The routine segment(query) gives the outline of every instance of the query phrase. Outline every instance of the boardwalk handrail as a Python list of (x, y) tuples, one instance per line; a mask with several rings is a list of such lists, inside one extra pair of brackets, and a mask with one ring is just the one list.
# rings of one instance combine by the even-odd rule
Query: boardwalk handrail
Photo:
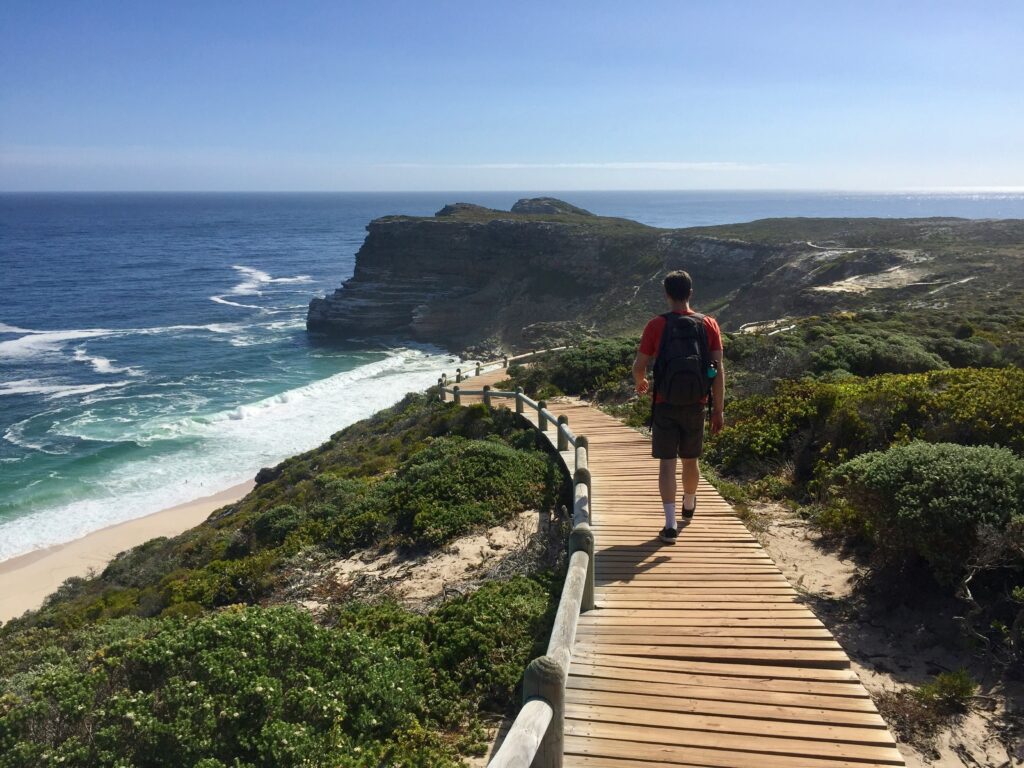
[(566, 453), (572, 445), (573, 495), (572, 529), (568, 541), (569, 563), (546, 654), (531, 661), (524, 675), (523, 688), (524, 703), (498, 751), (488, 764), (488, 768), (560, 768), (563, 762), (566, 683), (580, 614), (593, 609), (595, 576), (594, 537), (591, 527), (591, 478), (588, 466), (588, 443), (586, 437), (575, 435), (569, 427), (567, 416), (557, 417), (548, 410), (544, 401), (536, 401), (526, 396), (520, 387), (514, 391), (494, 390), (486, 385), (479, 389), (462, 389), (459, 385), (471, 375), (479, 376), (484, 368), (508, 367), (509, 363), (564, 349), (559, 347), (472, 365), (473, 374), (457, 369), (454, 386), (444, 373), (438, 380), (439, 397), (444, 402), (450, 394), (457, 405), (463, 396), (479, 396), (489, 408), (495, 398), (514, 399), (516, 413), (524, 415), (526, 407), (536, 412), (536, 429), (543, 433), (548, 433), (548, 423), (555, 426), (555, 443), (560, 454)]

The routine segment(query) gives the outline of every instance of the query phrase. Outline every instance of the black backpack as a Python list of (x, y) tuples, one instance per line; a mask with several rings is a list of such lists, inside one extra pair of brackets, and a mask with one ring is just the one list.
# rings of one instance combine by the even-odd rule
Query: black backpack
[(654, 367), (654, 388), (663, 403), (680, 406), (697, 405), (708, 395), (711, 385), (711, 379), (708, 374), (711, 360), (703, 314), (683, 315), (668, 313), (664, 315), (665, 323)]

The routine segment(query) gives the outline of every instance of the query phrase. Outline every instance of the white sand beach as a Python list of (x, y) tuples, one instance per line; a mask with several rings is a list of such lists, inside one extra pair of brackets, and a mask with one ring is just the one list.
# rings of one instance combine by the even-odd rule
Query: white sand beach
[(87, 575), (91, 569), (100, 570), (119, 553), (156, 537), (176, 535), (203, 522), (214, 510), (243, 498), (254, 486), (254, 481), (247, 481), (215, 493), (139, 518), (101, 529), (74, 541), (29, 553), (0, 562), (0, 622), (5, 622), (41, 605), (46, 597), (54, 591), (68, 578)]

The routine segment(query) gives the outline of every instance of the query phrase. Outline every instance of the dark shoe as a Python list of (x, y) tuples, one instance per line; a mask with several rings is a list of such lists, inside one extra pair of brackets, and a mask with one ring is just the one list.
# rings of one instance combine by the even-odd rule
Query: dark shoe
[(696, 508), (696, 498), (694, 501), (694, 507), (690, 509), (686, 509), (684, 505), (681, 510), (681, 517), (685, 520), (690, 520), (693, 518)]
[(666, 527), (661, 530), (658, 536), (661, 542), (670, 545), (675, 545), (678, 534), (676, 529)]

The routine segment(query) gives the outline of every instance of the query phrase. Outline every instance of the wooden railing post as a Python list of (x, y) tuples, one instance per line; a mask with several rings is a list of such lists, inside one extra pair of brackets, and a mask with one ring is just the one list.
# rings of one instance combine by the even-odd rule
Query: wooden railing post
[(503, 356), (503, 368), (506, 369), (509, 367), (509, 357), (507, 354)]
[(573, 475), (573, 495), (574, 501), (573, 520), (574, 524), (585, 523), (591, 524), (593, 520), (593, 502), (591, 490), (591, 474), (587, 468), (578, 468)]
[(483, 385), (483, 403), (486, 407), (490, 408), (492, 403), (491, 398), (491, 385)]
[(439, 378), (438, 381), (439, 395), (440, 401), (445, 402), (446, 400), (446, 392), (444, 386), (444, 382), (443, 378)]
[(547, 406), (546, 401), (541, 400), (537, 402), (538, 425), (538, 429), (543, 432), (547, 432), (547, 421), (543, 413)]
[(481, 373), (481, 364), (477, 362), (475, 370), (475, 375), (480, 377)]
[(568, 438), (565, 431), (562, 427), (567, 425), (569, 421), (568, 415), (563, 414), (558, 417), (559, 427), (557, 437), (557, 450), (560, 452), (568, 450)]
[(576, 450), (575, 459), (575, 465), (574, 469), (589, 468), (589, 443), (587, 438), (581, 435), (577, 435), (575, 445)]
[(520, 387), (516, 387), (515, 391), (516, 395), (516, 400), (515, 409), (517, 414), (524, 414), (523, 389)]
[(555, 659), (545, 655), (532, 660), (525, 671), (523, 689), (524, 703), (537, 697), (549, 703), (552, 709), (552, 717), (533, 762), (530, 768), (561, 768), (563, 762), (564, 746), (565, 686), (566, 673)]
[(592, 505), (592, 477), (588, 468), (579, 468), (574, 473), (573, 479), (575, 484), (584, 484), (587, 489), (588, 498)]
[(456, 385), (453, 388), (453, 400), (456, 405), (461, 405), (461, 400), (460, 387)]
[(457, 368), (456, 371), (456, 383), (461, 383), (463, 378), (461, 368)]
[(590, 525), (586, 523), (580, 523), (573, 528), (569, 538), (569, 554), (570, 560), (574, 552), (582, 550), (587, 552), (589, 556), (586, 578), (581, 603), (581, 612), (591, 611), (595, 606), (595, 572), (594, 535)]

